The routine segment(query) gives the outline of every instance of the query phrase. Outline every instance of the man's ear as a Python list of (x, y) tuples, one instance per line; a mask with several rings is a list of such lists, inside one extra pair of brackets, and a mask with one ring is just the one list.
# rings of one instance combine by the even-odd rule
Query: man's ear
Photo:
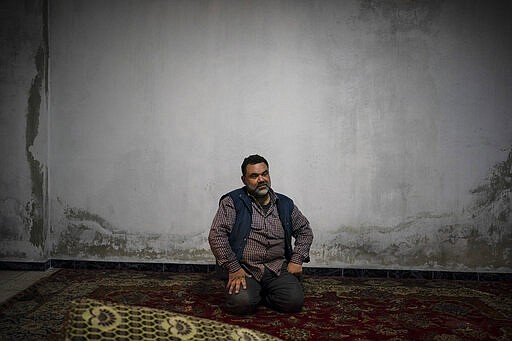
[(245, 184), (243, 185), (247, 184), (245, 182), (245, 177), (243, 174), (241, 177), (241, 181)]

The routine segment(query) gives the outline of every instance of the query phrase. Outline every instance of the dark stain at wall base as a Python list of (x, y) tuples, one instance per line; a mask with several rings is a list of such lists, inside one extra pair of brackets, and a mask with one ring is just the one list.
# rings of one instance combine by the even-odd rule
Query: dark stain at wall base
[(312, 258), (321, 264), (361, 264), (391, 268), (399, 267), (456, 270), (480, 269), (486, 271), (492, 271), (512, 268), (512, 222), (511, 218), (512, 206), (512, 145), (510, 147), (507, 159), (498, 163), (491, 169), (486, 183), (471, 191), (474, 196), (472, 207), (468, 208), (461, 214), (446, 213), (440, 215), (422, 214), (393, 227), (376, 226), (372, 227), (342, 227), (331, 235), (323, 237), (324, 244), (315, 246), (312, 252)]
[(64, 257), (104, 259), (131, 258), (140, 260), (191, 261), (212, 261), (213, 257), (208, 247), (196, 247), (207, 245), (207, 234), (183, 235), (171, 234), (131, 233), (118, 229), (110, 222), (98, 215), (79, 208), (68, 207), (63, 210), (67, 224), (65, 230), (60, 233), (56, 244), (50, 252), (52, 257)]
[(126, 244), (126, 234), (106, 234), (99, 231), (94, 231), (86, 224), (77, 223), (68, 225), (67, 230), (60, 235), (59, 243), (52, 251), (52, 255), (63, 255), (72, 257), (83, 256), (94, 256), (98, 257), (119, 256), (125, 256)]
[(52, 257), (73, 257), (79, 259), (83, 258), (94, 259), (107, 259), (130, 258), (139, 260), (178, 261), (188, 262), (189, 261), (213, 261), (213, 257), (209, 249), (205, 249), (193, 248), (191, 244), (184, 245), (181, 249), (174, 240), (185, 239), (191, 239), (187, 236), (157, 235), (137, 233), (116, 232), (110, 234), (95, 230), (87, 223), (77, 223), (75, 224), (69, 224), (64, 232), (60, 235), (58, 243), (51, 252)]

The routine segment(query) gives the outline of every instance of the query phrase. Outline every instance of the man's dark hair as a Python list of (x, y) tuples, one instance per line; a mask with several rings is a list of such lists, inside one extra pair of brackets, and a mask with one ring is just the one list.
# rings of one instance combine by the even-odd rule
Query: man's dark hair
[(255, 154), (256, 155), (251, 155), (245, 158), (241, 166), (242, 175), (244, 175), (245, 176), (247, 164), (248, 165), (256, 164), (261, 163), (265, 163), (269, 168), (269, 165), (266, 159), (263, 157), (259, 155)]

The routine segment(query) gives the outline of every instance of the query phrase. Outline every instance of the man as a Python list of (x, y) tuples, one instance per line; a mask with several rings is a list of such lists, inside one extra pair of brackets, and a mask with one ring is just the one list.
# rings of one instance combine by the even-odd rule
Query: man
[[(226, 288), (226, 307), (231, 313), (241, 315), (253, 313), (260, 302), (280, 312), (297, 312), (302, 309), (304, 298), (302, 285), (300, 280), (302, 273), (302, 264), (309, 261), (309, 251), (313, 238), (309, 222), (289, 198), (272, 190), (268, 162), (260, 155), (252, 155), (244, 159), (241, 167), (242, 173), (241, 179), (245, 186), (221, 197), (218, 210), (214, 218), (209, 235), (209, 242), (218, 265), (225, 269), (228, 273)], [(292, 247), (292, 235), (296, 241)]]

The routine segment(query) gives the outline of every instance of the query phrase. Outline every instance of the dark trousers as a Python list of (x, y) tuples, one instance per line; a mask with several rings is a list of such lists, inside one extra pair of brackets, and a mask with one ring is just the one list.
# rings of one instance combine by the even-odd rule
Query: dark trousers
[(262, 303), (274, 310), (289, 313), (301, 311), (304, 301), (304, 296), (302, 284), (298, 277), (287, 272), (287, 263), (285, 262), (279, 276), (266, 269), (260, 282), (251, 277), (246, 278), (247, 289), (241, 288), (237, 295), (234, 291), (231, 295), (226, 289), (226, 308), (231, 314), (244, 315), (253, 313), (258, 305)]

